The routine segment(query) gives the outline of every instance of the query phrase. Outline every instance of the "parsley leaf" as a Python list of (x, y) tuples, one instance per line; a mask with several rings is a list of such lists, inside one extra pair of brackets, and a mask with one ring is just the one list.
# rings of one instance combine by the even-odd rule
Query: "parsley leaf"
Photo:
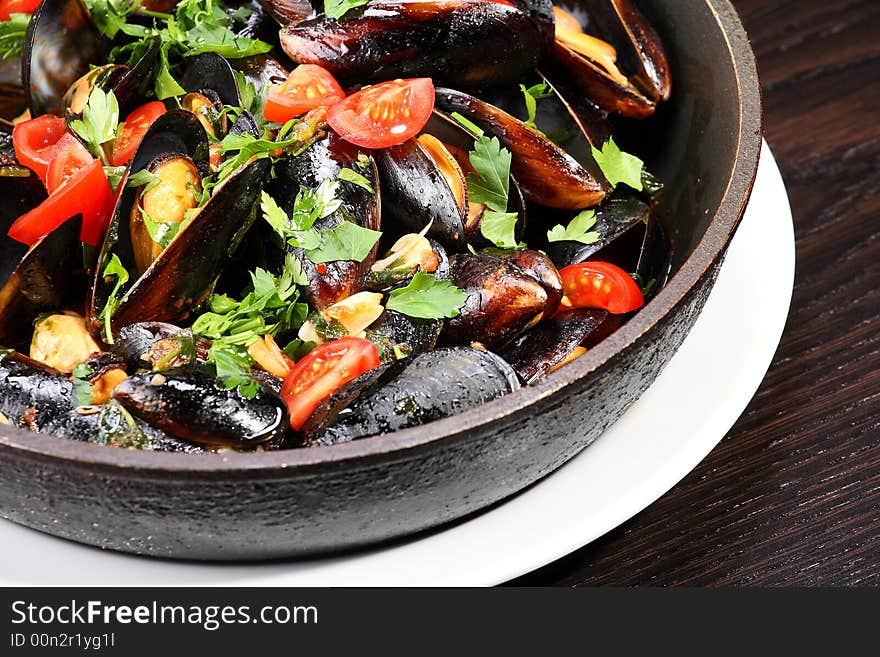
[(475, 141), (473, 150), (469, 154), (470, 162), (475, 171), (467, 176), (467, 184), (469, 195), (469, 201), (484, 205), (497, 212), (506, 212), (508, 203), (510, 170), (512, 155), (506, 148), (502, 148), (497, 137), (490, 138), (483, 136)]
[(296, 120), (294, 119), (283, 127), (278, 134), (278, 140), (254, 137), (251, 133), (228, 133), (220, 143), (220, 151), (225, 157), (218, 171), (218, 180), (223, 180), (254, 158), (260, 159), (268, 157), (275, 151), (296, 147), (295, 151), (306, 148), (311, 144), (311, 140), (304, 142), (296, 135), (288, 139), (282, 137), (290, 130), (287, 125), (292, 125)]
[(72, 393), (72, 403), (74, 408), (92, 404), (92, 386), (88, 379), (94, 372), (90, 366), (85, 363), (80, 363), (73, 368), (72, 377), (72, 382), (73, 386)]
[(375, 195), (375, 191), (371, 183), (366, 177), (350, 168), (342, 168), (338, 175), (338, 180), (344, 181), (361, 187), (371, 194)]
[(70, 122), (70, 128), (85, 141), (93, 155), (106, 161), (107, 157), (102, 146), (115, 139), (119, 120), (119, 108), (117, 100), (113, 92), (105, 92), (96, 85), (92, 90), (83, 111), (82, 119), (78, 119)]
[(165, 249), (179, 232), (184, 222), (163, 222), (153, 220), (151, 216), (141, 208), (140, 208), (145, 227), (152, 241), (160, 245)]
[(390, 293), (386, 308), (405, 314), (411, 317), (425, 319), (435, 319), (456, 317), (468, 298), (467, 293), (445, 280), (438, 280), (434, 275), (420, 271), (415, 275), (406, 287), (395, 289)]
[(84, 0), (89, 12), (96, 26), (101, 33), (112, 39), (126, 26), (128, 16), (136, 11), (141, 4), (140, 0)]
[(27, 27), (32, 15), (21, 13), (11, 13), (9, 20), (0, 22), (0, 58), (7, 60), (19, 58), (22, 53)]
[(162, 181), (157, 175), (156, 175), (146, 169), (143, 169), (130, 175), (127, 184), (130, 187), (138, 187), (145, 186), (144, 192), (149, 191)]
[(518, 218), (518, 213), (497, 212), (490, 210), (485, 210), (483, 214), (480, 229), (483, 236), (498, 247), (504, 249), (514, 249), (520, 246), (516, 240), (515, 234), (515, 230)]
[(163, 100), (184, 95), (186, 92), (171, 74), (169, 58), (170, 42), (164, 41), (160, 47), (159, 64), (154, 83), (154, 90), (158, 100)]
[(229, 344), (223, 341), (215, 341), (209, 349), (207, 361), (215, 366), (217, 381), (227, 389), (238, 388), (239, 393), (246, 398), (252, 398), (256, 396), (260, 389), (259, 383), (252, 377), (251, 368), (254, 362), (245, 348), (234, 344)]
[(574, 241), (586, 244), (593, 244), (601, 238), (598, 232), (588, 232), (597, 222), (596, 216), (594, 210), (584, 210), (575, 216), (567, 226), (557, 225), (547, 232), (547, 237), (549, 242), (569, 241)]
[(350, 221), (342, 221), (337, 227), (321, 232), (321, 244), (318, 248), (310, 250), (306, 253), (313, 263), (324, 263), (336, 261), (351, 261), (362, 262), (369, 254), (381, 236), (381, 232), (362, 227)]
[(644, 163), (637, 157), (621, 151), (611, 138), (600, 150), (592, 146), (592, 153), (595, 160), (608, 182), (615, 188), (619, 183), (624, 183), (638, 191), (643, 190), (642, 174)]
[(350, 10), (368, 4), (369, 0), (324, 0), (324, 12), (327, 17), (338, 19)]
[(108, 344), (114, 344), (111, 326), (111, 319), (117, 308), (120, 300), (118, 296), (122, 288), (129, 281), (129, 273), (122, 264), (118, 256), (114, 253), (102, 273), (103, 278), (106, 279), (112, 276), (116, 276), (116, 281), (112, 290), (108, 297), (104, 307), (98, 317), (98, 319), (104, 321), (104, 327), (105, 339)]
[(266, 192), (261, 193), (261, 207), (264, 219), (269, 223), (280, 237), (292, 246), (308, 250), (319, 248), (321, 241), (321, 236), (313, 227), (317, 220), (329, 216), (340, 207), (341, 201), (336, 196), (339, 183), (331, 180), (324, 180), (315, 191), (301, 186), (298, 192), (294, 204), (292, 215), (288, 216)]
[(527, 88), (524, 84), (520, 84), (520, 89), (523, 94), (527, 112), (527, 117), (523, 122), (536, 131), (538, 129), (535, 123), (537, 108), (537, 101), (546, 98), (551, 97), (554, 93), (547, 83), (542, 82), (531, 87)]

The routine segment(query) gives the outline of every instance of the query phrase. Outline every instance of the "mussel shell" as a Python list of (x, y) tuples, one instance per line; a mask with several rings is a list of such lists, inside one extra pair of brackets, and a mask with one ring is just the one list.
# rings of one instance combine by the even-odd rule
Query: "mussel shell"
[(23, 350), (30, 341), (34, 320), (41, 311), (60, 309), (71, 286), (78, 281), (75, 272), (82, 267), (79, 236), (81, 224), (81, 215), (76, 215), (42, 238), (29, 249), (11, 275), (0, 289), (0, 345), (12, 346)]
[(139, 321), (179, 322), (188, 318), (193, 309), (207, 297), (214, 282), (254, 219), (260, 193), (269, 174), (270, 162), (263, 158), (247, 165), (224, 182), (190, 224), (177, 235), (163, 252), (128, 290), (122, 298), (112, 320), (114, 328)]
[(72, 398), (72, 383), (64, 374), (29, 358), (18, 352), (0, 349), (0, 411), (13, 422), (19, 422), (25, 412), (30, 408), (35, 408), (35, 420), (38, 427), (53, 417), (66, 413), (71, 408)]
[(563, 289), (562, 280), (556, 267), (550, 258), (542, 252), (529, 249), (518, 249), (513, 251), (489, 250), (490, 253), (513, 264), (539, 282), (547, 293), (547, 300), (544, 312), (545, 317), (551, 315), (556, 311), (563, 296)]
[(289, 72), (278, 60), (267, 54), (262, 54), (234, 60), (229, 63), (234, 70), (239, 72), (257, 89), (262, 89), (268, 85), (283, 82), (287, 77)]
[(182, 330), (175, 325), (163, 322), (139, 322), (124, 326), (114, 335), (114, 343), (109, 347), (111, 351), (125, 360), (127, 370), (132, 371), (149, 367), (149, 363), (142, 358), (150, 349), (155, 342), (174, 337)]
[(506, 359), (528, 385), (533, 383), (545, 375), (552, 368), (562, 362), (573, 350), (584, 342), (590, 334), (597, 330), (608, 317), (608, 313), (604, 310), (588, 309), (575, 309), (560, 313), (543, 321), (501, 350), (499, 354)]
[(219, 54), (209, 52), (198, 55), (190, 60), (180, 83), (184, 90), (188, 92), (199, 92), (205, 90), (210, 90), (216, 93), (223, 105), (238, 107), (241, 103), (238, 85), (229, 62)]
[(32, 117), (49, 112), (60, 116), (64, 110), (62, 98), (72, 83), (87, 73), (91, 65), (104, 61), (104, 41), (81, 0), (43, 0), (33, 14), (27, 29), (22, 57), (22, 81), (29, 98), (28, 104)]
[[(372, 157), (366, 170), (357, 165), (358, 155), (364, 151), (331, 133), (324, 139), (312, 145), (300, 155), (287, 158), (275, 165), (277, 177), (271, 188), (272, 195), (282, 208), (290, 213), (299, 186), (315, 189), (323, 180), (336, 180), (342, 168), (350, 168), (364, 175), (375, 190), (375, 194), (355, 184), (341, 182), (337, 197), (343, 202), (340, 211), (316, 222), (315, 227), (319, 232), (334, 228), (344, 221), (343, 214), (360, 226), (373, 230), (381, 230), (381, 205), (378, 172)], [(303, 298), (316, 308), (323, 308), (362, 290), (370, 268), (375, 260), (377, 246), (362, 262), (348, 261), (327, 262), (319, 269), (299, 248), (291, 249), (301, 263), (309, 281), (308, 287), (303, 290)]]
[(466, 347), (434, 350), (417, 356), (410, 360), (396, 361), (365, 374), (351, 382), (322, 403), (302, 430), (303, 446), (332, 445), (370, 436), (388, 433), (425, 423), (462, 412), (518, 389), (520, 383), (514, 370), (500, 357), (488, 351)]
[(670, 99), (672, 83), (670, 68), (665, 50), (661, 40), (654, 29), (630, 0), (577, 0), (583, 5), (602, 36), (616, 47), (620, 64), (643, 93), (655, 102)]
[(279, 25), (296, 25), (311, 17), (315, 17), (316, 11), (312, 4), (307, 0), (259, 0), (259, 4), (276, 20)]
[(513, 154), (511, 172), (519, 184), (526, 198), (546, 206), (565, 209), (580, 209), (597, 205), (606, 195), (606, 184), (597, 166), (592, 162), (589, 170), (554, 143), (510, 114), (473, 96), (452, 89), (438, 88), (435, 93), (437, 106), (447, 112), (458, 112), (472, 121), (489, 135), (497, 137), (503, 146)]
[(58, 437), (74, 440), (118, 447), (155, 451), (187, 453), (197, 453), (204, 452), (205, 448), (194, 443), (175, 438), (135, 417), (133, 427), (128, 424), (125, 411), (117, 401), (112, 401), (87, 413), (82, 410), (72, 409), (49, 418), (38, 430), (42, 433), (49, 433)]
[(386, 347), (385, 352), (381, 354), (383, 362), (388, 362), (396, 358), (393, 347), (396, 346), (403, 350), (408, 357), (434, 350), (443, 327), (443, 321), (413, 318), (389, 309), (367, 330), (367, 338), (376, 344)]
[(449, 320), (441, 336), (441, 343), (449, 345), (467, 345), (477, 341), (488, 347), (502, 345), (526, 330), (538, 320), (546, 310), (549, 295), (540, 282), (513, 264), (500, 258), (485, 253), (471, 254), (455, 254), (450, 260), (452, 282), (467, 293), (468, 297), (458, 316)]
[(335, 75), (342, 84), (361, 84), (398, 78), (431, 77), (437, 84), (448, 84), (463, 88), (482, 88), (514, 82), (533, 69), (540, 59), (545, 43), (540, 29), (527, 13), (505, 5), (481, 0), (448, 0), (441, 2), (393, 2), (379, 0), (340, 21), (322, 16), (285, 27), (281, 33), (281, 46), (294, 62), (321, 65)]
[(257, 138), (259, 138), (261, 134), (260, 128), (255, 118), (250, 112), (245, 110), (238, 117), (229, 128), (229, 134), (249, 134)]
[(196, 368), (164, 370), (161, 374), (146, 373), (133, 375), (124, 380), (114, 389), (113, 398), (120, 402), (131, 414), (175, 437), (209, 446), (253, 446), (280, 436), (289, 429), (289, 418), (286, 407), (276, 393), (264, 388), (253, 398), (244, 398), (237, 389), (229, 390), (219, 384), (210, 373)]
[[(547, 253), (556, 266), (560, 268), (585, 261), (601, 251), (630, 231), (646, 224), (651, 216), (651, 209), (638, 198), (628, 195), (617, 195), (610, 198), (596, 209), (596, 223), (591, 230), (598, 233), (600, 237), (596, 243), (588, 244), (571, 241), (550, 242), (547, 248)], [(565, 218), (558, 218), (561, 223), (567, 222)]]
[(85, 75), (74, 82), (67, 90), (62, 98), (65, 116), (69, 118), (80, 117), (92, 91), (96, 88), (106, 91), (113, 89), (130, 71), (129, 67), (123, 64), (106, 64), (91, 69)]

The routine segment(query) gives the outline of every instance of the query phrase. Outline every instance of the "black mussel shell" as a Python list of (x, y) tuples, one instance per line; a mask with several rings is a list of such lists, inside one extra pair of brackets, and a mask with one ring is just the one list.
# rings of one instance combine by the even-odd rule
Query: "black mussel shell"
[(534, 325), (542, 316), (547, 308), (548, 294), (540, 282), (517, 266), (505, 260), (485, 253), (471, 254), (455, 254), (450, 260), (452, 282), (467, 293), (468, 297), (458, 316), (449, 320), (441, 336), (441, 343), (449, 345), (468, 345), (475, 342), (491, 347), (502, 345)]
[(10, 421), (36, 429), (54, 417), (64, 414), (72, 407), (72, 383), (64, 374), (29, 358), (18, 352), (0, 349), (0, 410)]
[(520, 383), (514, 370), (500, 357), (486, 350), (463, 347), (433, 350), (406, 360), (394, 362), (362, 375), (323, 402), (303, 428), (301, 433), (304, 446), (332, 445), (370, 436), (388, 433), (425, 423), (462, 412), (518, 389)]
[(490, 249), (486, 251), (513, 264), (539, 282), (547, 293), (547, 300), (544, 312), (545, 317), (551, 315), (556, 311), (563, 296), (563, 287), (560, 275), (552, 260), (543, 252), (527, 249), (521, 249), (509, 251)]
[(191, 59), (181, 80), (181, 86), (188, 92), (200, 92), (204, 90), (210, 90), (216, 93), (223, 105), (237, 107), (241, 104), (238, 85), (229, 62), (219, 54), (208, 52), (199, 55)]
[(316, 12), (312, 4), (307, 0), (259, 0), (259, 4), (282, 26), (289, 25), (296, 25), (307, 19), (315, 16)]
[(574, 349), (580, 345), (605, 322), (609, 315), (605, 310), (585, 309), (576, 309), (562, 312), (545, 320), (503, 348), (500, 353), (511, 365), (528, 385), (547, 375), (547, 372), (564, 361)]
[(104, 61), (104, 41), (81, 0), (43, 0), (32, 16), (26, 33), (22, 59), (22, 81), (29, 98), (29, 106), (32, 117), (47, 113), (60, 115), (64, 112), (63, 97), (71, 85), (89, 71), (91, 64)]
[(573, 157), (546, 137), (508, 113), (475, 97), (453, 89), (437, 88), (436, 93), (437, 106), (447, 112), (457, 112), (472, 121), (490, 135), (498, 138), (502, 145), (513, 154), (511, 172), (519, 184), (525, 197), (530, 200), (550, 207), (568, 209), (581, 209), (593, 206), (602, 201), (606, 193), (604, 178), (590, 155), (589, 160), (590, 167), (586, 168)]
[(114, 389), (113, 397), (133, 415), (175, 437), (208, 446), (254, 446), (281, 436), (290, 427), (286, 406), (276, 394), (264, 387), (254, 398), (245, 398), (236, 389), (230, 390), (220, 385), (210, 373), (194, 368), (168, 370), (158, 373), (137, 374), (125, 379)]
[[(651, 209), (643, 202), (634, 196), (624, 195), (610, 198), (596, 209), (596, 223), (591, 231), (599, 233), (599, 240), (591, 244), (569, 241), (550, 242), (547, 249), (548, 255), (558, 268), (586, 261), (628, 233), (646, 225), (651, 215)], [(567, 223), (570, 218), (559, 218), (558, 223)]]
[(269, 55), (262, 54), (234, 60), (229, 63), (233, 69), (244, 75), (245, 79), (257, 89), (262, 89), (269, 85), (283, 82), (287, 77), (289, 72), (279, 61)]
[(443, 321), (414, 318), (392, 310), (383, 313), (381, 317), (368, 329), (366, 337), (380, 348), (380, 356), (383, 362), (389, 362), (403, 357), (416, 355), (434, 349), (443, 327)]
[(0, 290), (0, 345), (12, 346), (23, 350), (30, 341), (34, 321), (40, 312), (59, 309), (65, 301), (68, 291), (79, 281), (76, 273), (82, 266), (79, 236), (81, 224), (81, 215), (75, 215), (37, 242), (25, 255)]
[(471, 89), (495, 86), (516, 82), (535, 67), (541, 57), (545, 43), (540, 28), (527, 13), (505, 5), (479, 0), (447, 0), (443, 2), (391, 2), (387, 1), (372, 2), (358, 13), (339, 21), (322, 16), (282, 28), (281, 47), (294, 62), (317, 64), (329, 70), (343, 84), (361, 84), (398, 78), (431, 77), (436, 83)]
[[(341, 181), (338, 196), (342, 203), (340, 210), (316, 223), (315, 228), (321, 232), (337, 227), (342, 221), (349, 220), (360, 226), (373, 230), (381, 230), (381, 211), (380, 188), (376, 165), (371, 156), (367, 166), (363, 167), (358, 163), (359, 155), (368, 153), (332, 134), (314, 144), (298, 156), (289, 157), (275, 165), (277, 177), (271, 186), (270, 192), (281, 207), (290, 213), (298, 190), (302, 185), (313, 190), (324, 180), (336, 180), (342, 168), (349, 168), (365, 176), (376, 193), (371, 192), (358, 185)], [(304, 299), (317, 308), (323, 308), (364, 289), (364, 283), (376, 256), (378, 245), (362, 262), (346, 261), (329, 262), (318, 266), (309, 259), (301, 249), (291, 249), (301, 263), (309, 281), (308, 287), (302, 291)]]
[(140, 322), (123, 326), (115, 335), (113, 344), (109, 347), (112, 352), (122, 358), (126, 365), (126, 370), (135, 371), (139, 369), (149, 368), (150, 363), (143, 358), (154, 344), (160, 340), (173, 338), (179, 334), (182, 329), (172, 324), (161, 322)]
[(132, 417), (115, 399), (101, 406), (89, 407), (81, 407), (50, 417), (46, 423), (39, 427), (39, 431), (68, 439), (116, 447), (155, 451), (190, 453), (205, 452), (204, 447), (191, 442), (175, 438), (141, 420)]

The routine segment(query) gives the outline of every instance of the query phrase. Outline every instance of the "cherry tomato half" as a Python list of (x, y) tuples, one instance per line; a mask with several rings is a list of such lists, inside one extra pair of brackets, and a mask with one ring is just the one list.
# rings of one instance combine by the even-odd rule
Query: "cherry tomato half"
[(345, 384), (360, 375), (378, 366), (380, 362), (377, 347), (371, 342), (362, 338), (344, 337), (320, 345), (294, 365), (284, 382), (281, 391), (281, 396), (288, 407), (291, 427), (298, 431), (304, 425), (321, 401)]
[(565, 295), (572, 308), (595, 308), (604, 309), (613, 314), (623, 314), (636, 310), (644, 305), (644, 299), (640, 289), (631, 276), (618, 266), (605, 262), (587, 262), (568, 266), (560, 270)]
[(434, 104), (435, 96), (434, 85), (429, 77), (403, 80), (395, 80), (368, 87), (351, 95), (331, 108), (327, 116), (327, 121), (331, 128), (345, 140), (365, 148), (384, 148), (402, 143), (420, 132), (430, 117)]
[(0, 0), (0, 20), (7, 21), (11, 19), (11, 14), (16, 13), (29, 14), (33, 13), (40, 4), (41, 0)]
[(56, 144), (48, 169), (46, 185), (49, 193), (54, 193), (84, 167), (94, 160), (88, 149), (72, 134), (66, 133)]
[(82, 241), (97, 246), (106, 228), (113, 205), (113, 195), (100, 160), (95, 159), (80, 170), (37, 207), (21, 216), (13, 223), (8, 232), (9, 237), (25, 244), (32, 245), (43, 236), (51, 232), (67, 219), (77, 214), (83, 214)]
[(66, 123), (63, 119), (50, 114), (46, 114), (33, 119), (18, 123), (13, 129), (13, 146), (19, 163), (33, 170), (45, 184), (47, 176), (48, 167), (56, 144), (66, 133)]
[(263, 112), (265, 120), (282, 123), (299, 116), (316, 107), (333, 105), (345, 98), (345, 93), (330, 72), (320, 66), (311, 64), (301, 64), (294, 69), (283, 83), (270, 86)]
[(147, 131), (154, 121), (166, 112), (164, 104), (158, 101), (151, 101), (134, 110), (127, 116), (114, 144), (111, 162), (114, 166), (123, 166), (130, 161)]

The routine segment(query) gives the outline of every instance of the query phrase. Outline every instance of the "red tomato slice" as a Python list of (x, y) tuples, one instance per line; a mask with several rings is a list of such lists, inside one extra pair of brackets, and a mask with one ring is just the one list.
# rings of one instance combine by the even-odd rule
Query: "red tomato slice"
[(311, 64), (302, 64), (293, 70), (284, 82), (270, 87), (263, 112), (264, 119), (282, 124), (317, 107), (334, 105), (345, 98), (345, 93), (330, 72), (320, 66)]
[(298, 431), (304, 425), (321, 401), (330, 395), (346, 383), (379, 365), (380, 361), (377, 348), (372, 342), (361, 338), (344, 337), (320, 345), (294, 365), (283, 384), (281, 395), (288, 407), (291, 427)]
[(46, 182), (48, 193), (53, 194), (85, 166), (91, 163), (94, 159), (88, 149), (72, 134), (66, 133), (56, 144), (48, 169)]
[(48, 114), (32, 119), (18, 123), (13, 129), (13, 146), (19, 162), (34, 171), (45, 184), (46, 180), (48, 167), (56, 144), (66, 133), (66, 122), (62, 119), (53, 115)]
[(101, 161), (96, 159), (84, 167), (37, 207), (21, 216), (13, 223), (8, 232), (9, 237), (20, 242), (31, 245), (56, 228), (67, 219), (77, 214), (83, 214), (83, 225), (81, 237), (84, 242), (97, 246), (109, 220), (108, 208), (112, 209), (113, 195)]
[(132, 111), (126, 118), (123, 126), (115, 141), (111, 160), (112, 166), (123, 166), (130, 161), (147, 131), (154, 121), (166, 112), (165, 105), (159, 101), (151, 101)]
[(42, 0), (0, 0), (0, 20), (7, 21), (11, 19), (11, 14), (16, 13), (30, 14), (34, 12)]
[(384, 148), (402, 143), (420, 132), (430, 117), (434, 106), (435, 95), (433, 82), (429, 77), (403, 80), (395, 80), (371, 86), (351, 95), (331, 108), (327, 116), (327, 122), (344, 140), (365, 148)]
[(613, 314), (623, 314), (636, 310), (644, 305), (644, 299), (640, 289), (631, 276), (618, 266), (605, 262), (586, 262), (568, 266), (560, 270), (565, 295), (570, 303), (570, 307), (579, 308), (595, 308), (604, 309)]

